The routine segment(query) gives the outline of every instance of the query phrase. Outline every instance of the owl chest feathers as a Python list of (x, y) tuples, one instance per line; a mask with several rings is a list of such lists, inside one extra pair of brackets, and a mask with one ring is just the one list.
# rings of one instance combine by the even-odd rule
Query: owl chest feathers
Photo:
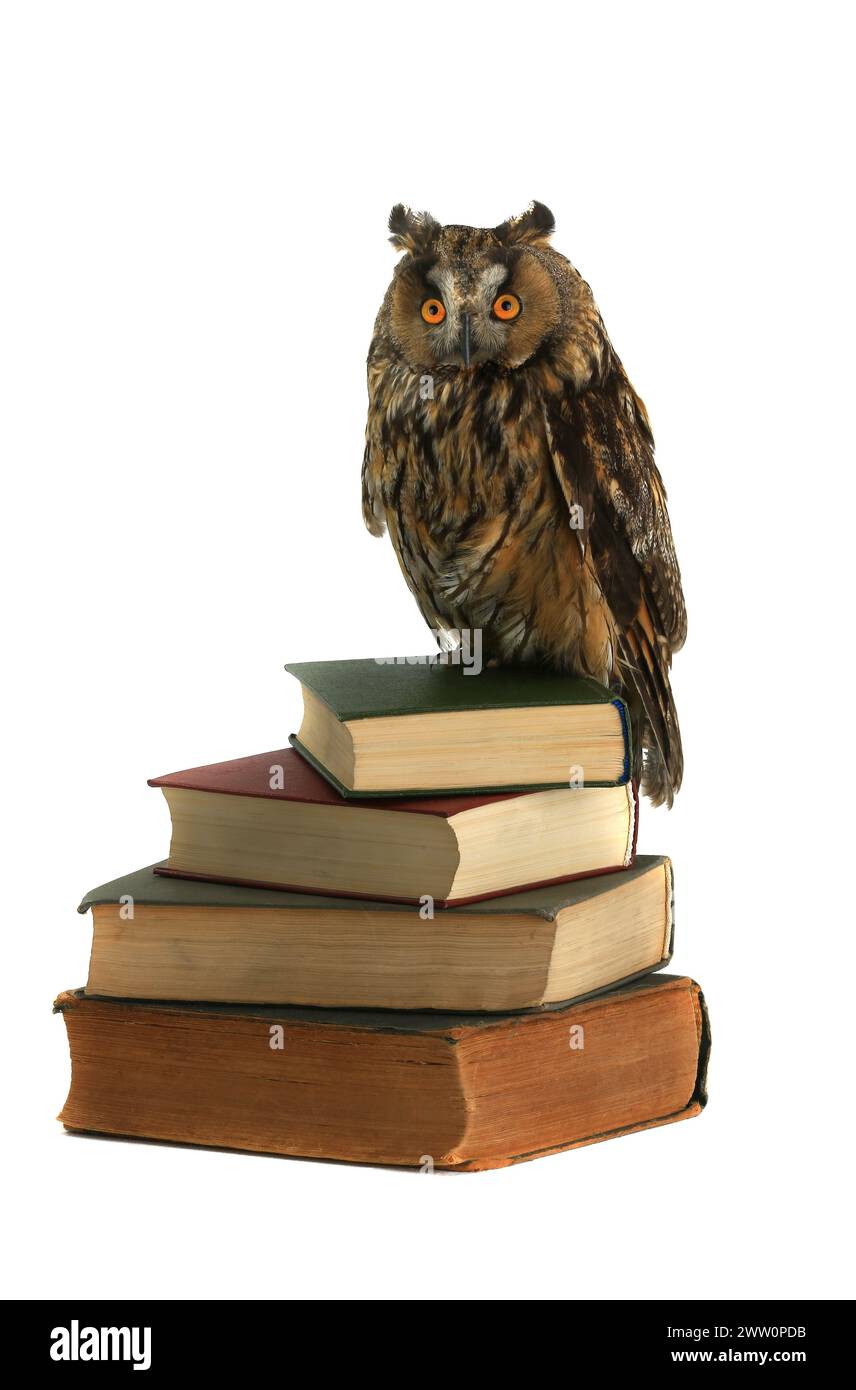
[(451, 555), (464, 538), (472, 545), (479, 526), (511, 513), (520, 521), (533, 489), (547, 481), (550, 465), (541, 401), (509, 386), (496, 386), (490, 391), (464, 390), (449, 383), (438, 384), (434, 398), (420, 401), (414, 413), (399, 419), (400, 438), (393, 452), (393, 482), (402, 506), (415, 521), (420, 515), (438, 525), (434, 540)]
[(427, 620), (433, 627), (482, 631), (485, 654), (501, 661), (552, 661), (608, 681), (614, 648), (611, 619), (588, 557), (583, 555), (553, 469), (542, 393), (524, 372), (489, 377), (485, 382), (434, 381), (429, 395), (424, 382), (389, 398), (376, 421), (382, 453), (382, 500), (387, 523), (402, 568)]

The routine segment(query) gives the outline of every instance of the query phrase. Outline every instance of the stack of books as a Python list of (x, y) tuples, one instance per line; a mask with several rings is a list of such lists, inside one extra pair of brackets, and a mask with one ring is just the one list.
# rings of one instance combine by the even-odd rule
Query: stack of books
[(497, 1167), (693, 1116), (704, 1106), (709, 1029), (701, 990), (687, 977), (656, 973), (671, 959), (674, 931), (672, 867), (668, 858), (635, 854), (639, 813), (624, 705), (597, 683), (543, 671), (465, 668), (423, 661), (344, 661), (291, 665), (303, 688), (304, 719), (292, 747), (155, 778), (172, 814), (169, 858), (88, 892), (79, 909), (93, 914), (93, 945), (87, 986), (59, 996), (72, 1054), (72, 1088), (60, 1118), (68, 1129), (317, 1158), (459, 1170)]

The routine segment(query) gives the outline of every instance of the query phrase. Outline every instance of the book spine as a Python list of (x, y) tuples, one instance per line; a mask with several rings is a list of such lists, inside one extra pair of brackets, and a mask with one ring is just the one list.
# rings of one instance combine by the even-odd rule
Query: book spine
[(639, 819), (639, 796), (637, 783), (633, 782), (627, 783), (629, 819), (627, 848), (624, 861), (624, 867), (629, 868), (634, 864), (637, 850)]
[(621, 723), (624, 745), (624, 762), (623, 775), (619, 780), (619, 784), (627, 783), (630, 779), (633, 752), (631, 728), (625, 701), (617, 696), (612, 702), (618, 711)]

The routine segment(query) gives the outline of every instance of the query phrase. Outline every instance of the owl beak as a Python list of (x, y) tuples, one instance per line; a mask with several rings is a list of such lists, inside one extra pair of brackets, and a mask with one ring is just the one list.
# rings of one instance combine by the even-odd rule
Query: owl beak
[(465, 312), (462, 317), (462, 323), (459, 347), (465, 366), (469, 368), (471, 356), (471, 330), (470, 315)]

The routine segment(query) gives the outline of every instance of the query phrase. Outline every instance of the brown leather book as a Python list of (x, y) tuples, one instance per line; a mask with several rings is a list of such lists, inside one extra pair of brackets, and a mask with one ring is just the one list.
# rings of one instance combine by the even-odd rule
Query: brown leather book
[(86, 997), (81, 990), (60, 995), (55, 1007), (64, 1014), (72, 1057), (72, 1088), (59, 1118), (68, 1129), (276, 1154), (416, 1167), (467, 1170), (495, 1168), (697, 1115), (705, 1103), (709, 1029), (701, 990), (687, 978), (660, 974), (583, 1003), (525, 1015), (457, 1015), (127, 1002)]

